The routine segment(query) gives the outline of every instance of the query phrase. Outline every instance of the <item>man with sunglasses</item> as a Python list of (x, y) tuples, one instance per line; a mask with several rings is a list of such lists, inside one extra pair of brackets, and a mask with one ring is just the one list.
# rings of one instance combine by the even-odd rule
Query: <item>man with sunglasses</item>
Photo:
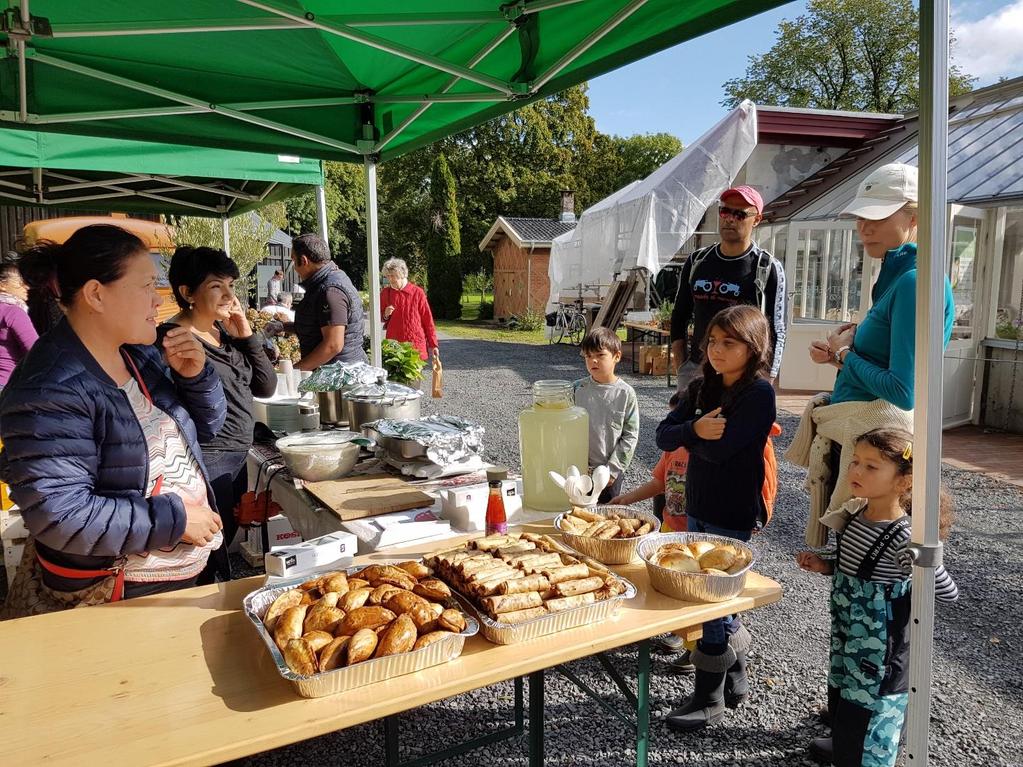
[(702, 356), (700, 346), (708, 326), (716, 314), (726, 307), (738, 304), (757, 306), (764, 312), (770, 326), (773, 354), (770, 375), (772, 380), (777, 376), (786, 335), (785, 288), (784, 268), (778, 260), (752, 241), (753, 230), (762, 220), (763, 200), (758, 191), (748, 185), (727, 189), (719, 199), (719, 242), (692, 254), (682, 267), (671, 323), (672, 356), (678, 367), (678, 388), (681, 393), (700, 371)]

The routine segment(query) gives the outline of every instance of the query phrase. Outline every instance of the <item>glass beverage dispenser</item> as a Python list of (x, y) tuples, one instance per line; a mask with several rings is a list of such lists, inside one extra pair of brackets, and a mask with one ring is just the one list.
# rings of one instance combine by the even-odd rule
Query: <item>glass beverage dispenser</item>
[(554, 512), (565, 511), (569, 506), (567, 495), (549, 477), (550, 470), (566, 475), (568, 467), (574, 465), (583, 473), (587, 472), (589, 430), (588, 415), (583, 408), (575, 406), (572, 383), (565, 380), (542, 380), (533, 383), (533, 406), (522, 411), (519, 416), (519, 437), (523, 482), (523, 505), (532, 509)]

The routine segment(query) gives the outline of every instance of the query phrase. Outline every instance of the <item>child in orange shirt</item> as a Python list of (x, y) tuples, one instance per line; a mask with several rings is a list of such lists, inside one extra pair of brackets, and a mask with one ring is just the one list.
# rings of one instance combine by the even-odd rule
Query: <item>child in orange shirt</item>
[[(652, 471), (652, 479), (637, 489), (613, 498), (610, 504), (630, 505), (654, 497), (654, 511), (662, 521), (661, 532), (683, 532), (687, 530), (685, 487), (688, 451), (681, 447), (673, 451), (663, 452), (658, 462)], [(669, 401), (669, 407), (673, 410), (679, 402), (679, 395), (675, 392)]]

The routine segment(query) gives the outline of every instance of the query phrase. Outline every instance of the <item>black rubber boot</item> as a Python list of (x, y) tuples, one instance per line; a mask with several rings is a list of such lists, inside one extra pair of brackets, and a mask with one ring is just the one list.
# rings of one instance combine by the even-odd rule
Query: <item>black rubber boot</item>
[(698, 649), (691, 655), (696, 668), (695, 673), (694, 693), (681, 707), (670, 712), (666, 718), (666, 724), (671, 729), (681, 731), (694, 731), (722, 721), (725, 711), (724, 688), (727, 671), (736, 661), (735, 651), (730, 647), (726, 647), (725, 653), (718, 655), (709, 655)]
[(811, 756), (820, 763), (825, 764), (833, 764), (833, 742), (831, 737), (823, 737), (819, 738), (814, 738), (809, 745), (808, 750)]
[(736, 661), (727, 671), (724, 691), (726, 707), (731, 709), (735, 708), (743, 702), (749, 693), (749, 682), (747, 674), (747, 664), (748, 652), (751, 646), (752, 637), (744, 625), (740, 624), (738, 628), (729, 638), (729, 645), (736, 653)]

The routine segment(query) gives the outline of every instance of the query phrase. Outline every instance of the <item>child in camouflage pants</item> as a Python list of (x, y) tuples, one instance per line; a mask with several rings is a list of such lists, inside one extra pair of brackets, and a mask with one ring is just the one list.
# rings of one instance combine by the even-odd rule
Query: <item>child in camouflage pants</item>
[[(905, 548), (910, 541), (909, 505), (912, 482), (912, 446), (910, 434), (896, 429), (876, 429), (857, 439), (849, 476), (855, 498), (840, 509), (823, 516), (821, 522), (837, 532), (838, 548), (836, 562), (827, 562), (811, 552), (801, 552), (796, 559), (803, 569), (833, 575), (830, 610), (832, 619), (828, 706), (832, 727), (832, 738), (816, 738), (810, 749), (813, 754), (842, 767), (895, 767), (908, 699), (910, 592), (912, 560)], [(937, 600), (952, 601), (958, 597), (957, 587), (941, 565), (935, 571)], [(951, 503), (943, 492), (940, 525), (943, 538), (951, 524)]]

